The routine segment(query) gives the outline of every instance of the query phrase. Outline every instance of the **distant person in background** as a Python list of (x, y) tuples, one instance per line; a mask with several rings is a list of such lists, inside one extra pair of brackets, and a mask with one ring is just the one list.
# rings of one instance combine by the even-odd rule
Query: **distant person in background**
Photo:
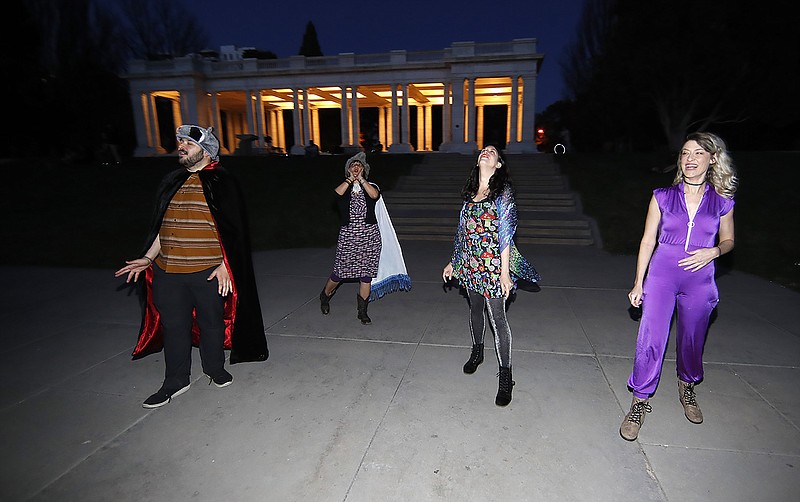
[(364, 152), (360, 152), (347, 160), (345, 166), (345, 180), (334, 189), (340, 216), (340, 227), (333, 270), (319, 296), (322, 315), (328, 315), (330, 311), (330, 300), (343, 280), (359, 280), (359, 290), (357, 294), (357, 318), (364, 324), (372, 324), (368, 312), (368, 304), (388, 293), (401, 290), (406, 291), (411, 290), (411, 280), (407, 273), (401, 249), (377, 185), (366, 180), (370, 171)]
[(628, 296), (631, 306), (642, 308), (633, 369), (627, 384), (633, 392), (631, 407), (620, 427), (620, 435), (631, 442), (637, 438), (646, 414), (651, 412), (650, 398), (655, 392), (659, 382), (672, 319), (677, 303), (677, 387), (686, 418), (693, 423), (702, 423), (703, 416), (696, 399), (695, 385), (704, 379), (702, 356), (711, 314), (719, 300), (715, 277), (714, 260), (734, 249), (733, 196), (738, 185), (731, 158), (722, 139), (711, 133), (694, 133), (689, 135), (678, 155), (676, 176), (672, 187), (655, 189), (651, 199), (639, 251), (634, 285)]
[(101, 150), (100, 148), (101, 163), (106, 166), (112, 163), (118, 167), (121, 163), (121, 158), (118, 149), (118, 139), (116, 130), (112, 124), (106, 124), (101, 133)]
[(513, 241), (517, 223), (517, 213), (514, 195), (507, 167), (494, 146), (489, 145), (480, 151), (477, 161), (462, 192), (464, 199), (451, 260), (444, 269), (442, 276), (445, 283), (454, 278), (467, 290), (470, 309), (469, 323), (472, 341), (472, 349), (470, 357), (463, 367), (463, 373), (473, 374), (484, 359), (484, 343), (485, 319), (487, 314), (494, 334), (494, 343), (499, 366), (499, 383), (495, 403), (499, 406), (507, 406), (512, 398), (511, 343), (511, 332), (506, 315), (506, 301), (514, 289), (518, 278), (536, 283), (540, 278), (537, 272), (519, 253)]
[(143, 318), (138, 342), (133, 353), (134, 360), (164, 349), (165, 375), (161, 388), (143, 402), (143, 408), (158, 408), (190, 389), (192, 344), (199, 346), (203, 372), (218, 388), (232, 384), (233, 376), (224, 368), (226, 348), (231, 349), (230, 363), (266, 360), (269, 356), (254, 274), (244, 200), (238, 183), (218, 162), (219, 143), (212, 130), (193, 125), (182, 125), (176, 130), (180, 168), (166, 175), (158, 190), (156, 213), (141, 257), (127, 262), (114, 276), (127, 276), (126, 282), (137, 281), (141, 272), (145, 273), (143, 292)]

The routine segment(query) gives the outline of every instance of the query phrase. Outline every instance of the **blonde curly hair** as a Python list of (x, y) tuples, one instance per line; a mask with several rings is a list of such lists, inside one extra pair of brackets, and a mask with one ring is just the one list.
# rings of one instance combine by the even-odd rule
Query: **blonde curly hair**
[[(711, 184), (719, 195), (732, 199), (738, 186), (738, 181), (732, 159), (728, 153), (725, 142), (715, 134), (704, 132), (697, 132), (689, 134), (685, 141), (696, 141), (703, 149), (711, 154), (711, 160), (706, 177), (706, 181)], [(675, 185), (683, 181), (684, 174), (681, 165), (681, 153), (678, 154), (676, 175), (672, 185)]]

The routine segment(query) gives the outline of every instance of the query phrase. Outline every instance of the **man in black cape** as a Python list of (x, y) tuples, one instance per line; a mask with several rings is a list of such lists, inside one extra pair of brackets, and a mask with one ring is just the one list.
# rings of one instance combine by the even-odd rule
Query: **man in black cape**
[(137, 281), (140, 273), (145, 273), (142, 289), (143, 316), (138, 342), (131, 357), (136, 359), (164, 349), (166, 369), (162, 387), (143, 402), (143, 408), (161, 407), (190, 388), (191, 346), (199, 346), (204, 374), (218, 387), (230, 386), (234, 378), (224, 367), (224, 349), (230, 349), (230, 364), (253, 361), (265, 361), (269, 356), (253, 268), (246, 213), (240, 186), (233, 176), (218, 164), (219, 143), (212, 130), (193, 125), (182, 125), (177, 130), (179, 162), (183, 167), (168, 174), (160, 183), (153, 223), (140, 259), (129, 260), (115, 275), (127, 275), (127, 281)]

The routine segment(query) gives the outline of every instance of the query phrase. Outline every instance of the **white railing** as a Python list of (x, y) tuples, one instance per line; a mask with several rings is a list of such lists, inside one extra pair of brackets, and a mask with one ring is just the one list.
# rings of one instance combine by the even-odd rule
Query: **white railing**
[(444, 63), (455, 60), (461, 61), (473, 57), (498, 56), (536, 56), (536, 39), (518, 39), (510, 42), (490, 43), (460, 42), (452, 44), (451, 48), (433, 51), (392, 51), (388, 53), (362, 54), (341, 54), (334, 56), (310, 57), (296, 56), (280, 59), (249, 59), (234, 61), (217, 61), (196, 56), (189, 56), (162, 61), (152, 61), (134, 60), (129, 63), (128, 76), (143, 76), (185, 72), (200, 71), (210, 74), (227, 74), (251, 71), (261, 73), (280, 70), (296, 70), (320, 68), (349, 68), (383, 66), (420, 62), (432, 63), (439, 62)]

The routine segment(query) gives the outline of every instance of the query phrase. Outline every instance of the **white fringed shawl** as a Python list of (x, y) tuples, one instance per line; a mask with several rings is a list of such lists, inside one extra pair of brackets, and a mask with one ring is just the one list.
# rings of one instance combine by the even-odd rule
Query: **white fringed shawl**
[(397, 291), (409, 291), (412, 286), (410, 277), (407, 272), (403, 257), (402, 251), (382, 196), (376, 201), (375, 212), (381, 237), (382, 244), (377, 275), (371, 282), (371, 290), (369, 301), (374, 301), (381, 298), (385, 295)]

